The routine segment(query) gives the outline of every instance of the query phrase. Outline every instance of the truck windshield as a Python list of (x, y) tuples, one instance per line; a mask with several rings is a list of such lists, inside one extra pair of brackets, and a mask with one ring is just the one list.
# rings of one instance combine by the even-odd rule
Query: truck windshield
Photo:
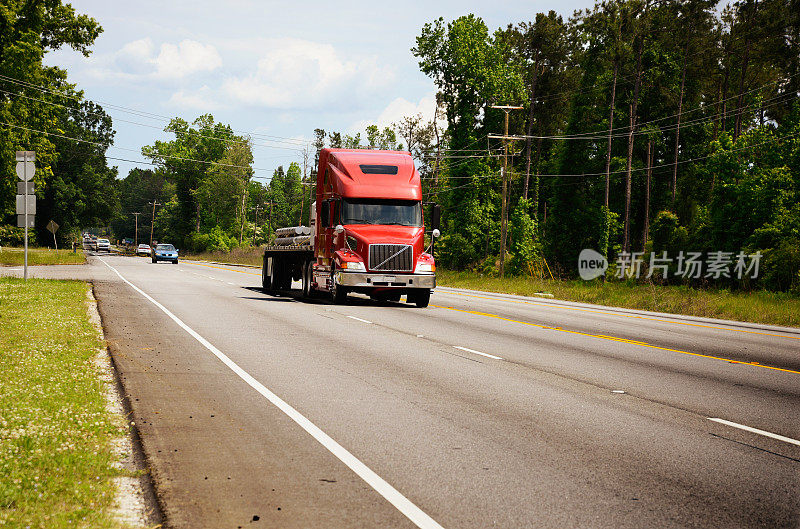
[(364, 199), (354, 199), (346, 200), (341, 201), (341, 224), (360, 224), (422, 226), (422, 209), (419, 201)]

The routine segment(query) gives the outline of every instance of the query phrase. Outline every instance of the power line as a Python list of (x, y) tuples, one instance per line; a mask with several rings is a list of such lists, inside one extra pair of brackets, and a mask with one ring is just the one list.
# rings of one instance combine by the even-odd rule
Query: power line
[[(6, 75), (0, 74), (0, 79), (25, 87), (52, 94), (79, 102), (86, 100), (70, 94), (17, 79)], [(150, 119), (168, 122), (175, 118), (167, 116), (126, 107), (103, 101), (93, 101), (101, 104), (106, 107)], [(294, 138), (285, 137), (260, 133), (247, 132), (234, 129), (230, 131), (255, 137), (259, 137), (277, 143), (287, 143), (291, 145), (302, 146), (307, 146), (311, 145), (312, 141), (305, 141)], [(281, 140), (276, 142), (274, 139)]]

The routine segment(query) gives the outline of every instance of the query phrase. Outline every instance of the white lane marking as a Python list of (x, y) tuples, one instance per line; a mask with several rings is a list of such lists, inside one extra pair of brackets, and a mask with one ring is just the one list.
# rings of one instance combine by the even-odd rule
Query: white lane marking
[(347, 316), (348, 318), (356, 320), (364, 323), (371, 324), (373, 322), (363, 319), (353, 316)]
[(800, 446), (800, 441), (777, 434), (744, 425), (718, 418), (713, 418), (709, 417), (708, 420), (716, 422), (757, 434), (775, 439), (799, 446)]
[(423, 529), (444, 529), (438, 523), (318, 427), (308, 419), (250, 375), (223, 353), (153, 298), (127, 280), (112, 266), (100, 259), (108, 267), (113, 271), (128, 285), (160, 309), (171, 319), (206, 348), (250, 386), (263, 396), (295, 422), (367, 483), (417, 526)]
[(479, 355), (498, 360), (503, 360), (503, 358), (497, 356), (482, 352), (467, 348), (459, 346), (452, 346), (455, 348), (464, 351)]

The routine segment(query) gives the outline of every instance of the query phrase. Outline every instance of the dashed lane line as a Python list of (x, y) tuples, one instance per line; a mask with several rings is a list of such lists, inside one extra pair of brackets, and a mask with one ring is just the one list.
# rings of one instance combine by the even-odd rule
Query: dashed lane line
[(422, 529), (443, 529), (442, 526), (337, 442), (308, 419), (258, 381), (207, 340), (191, 328), (157, 301), (126, 279), (112, 266), (100, 259), (104, 264), (118, 275), (123, 281), (157, 307), (213, 354), (244, 381), (284, 413), (353, 471), (418, 527)]
[(800, 446), (800, 441), (798, 440), (763, 430), (751, 427), (719, 418), (714, 418), (708, 417), (708, 420), (736, 428), (753, 433), (771, 438), (795, 445)]
[(353, 319), (367, 324), (371, 324), (374, 322), (353, 316), (349, 316), (348, 314), (347, 318)]
[(501, 357), (486, 353), (482, 352), (472, 349), (464, 347), (458, 346), (452, 346), (456, 349), (479, 355), (490, 358), (498, 360), (504, 360)]

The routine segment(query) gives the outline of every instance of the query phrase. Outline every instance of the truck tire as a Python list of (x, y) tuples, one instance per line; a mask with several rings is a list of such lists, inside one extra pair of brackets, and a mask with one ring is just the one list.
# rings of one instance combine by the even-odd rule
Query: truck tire
[(313, 263), (314, 262), (310, 261), (303, 266), (302, 281), (302, 294), (304, 298), (309, 299), (313, 297), (314, 291), (311, 286), (312, 281), (313, 277)]
[(335, 266), (331, 266), (331, 279), (330, 298), (333, 304), (343, 304), (346, 300), (347, 296), (347, 292), (344, 287), (336, 284), (335, 275)]
[(407, 303), (413, 303), (419, 308), (424, 308), (429, 305), (430, 297), (431, 293), (429, 289), (420, 289), (410, 292), (407, 296)]
[(282, 267), (280, 262), (272, 257), (270, 283), (272, 292), (276, 292), (282, 288)]
[(264, 257), (262, 267), (262, 290), (266, 292), (270, 292), (271, 283), (270, 278), (267, 274), (267, 257)]

